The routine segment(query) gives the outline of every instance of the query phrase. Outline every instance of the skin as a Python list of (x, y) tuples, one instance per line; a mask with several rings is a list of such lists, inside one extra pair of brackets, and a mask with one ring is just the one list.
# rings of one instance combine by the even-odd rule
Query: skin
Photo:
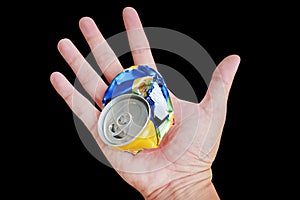
[[(50, 77), (50, 81), (57, 92), (65, 101), (72, 111), (79, 117), (89, 130), (97, 142), (102, 151), (116, 171), (126, 182), (135, 188), (147, 199), (164, 199), (168, 198), (175, 199), (220, 199), (213, 185), (211, 167), (217, 153), (226, 116), (226, 106), (229, 93), (234, 77), (240, 62), (240, 57), (236, 55), (229, 55), (220, 62), (214, 72), (206, 94), (200, 103), (192, 103), (178, 98), (170, 92), (171, 99), (174, 107), (175, 123), (157, 149), (145, 150), (134, 156), (128, 153), (114, 150), (105, 145), (98, 136), (97, 123), (103, 107), (101, 101), (107, 86), (98, 74), (92, 68), (69, 39), (65, 38), (59, 41), (57, 46), (61, 55), (72, 69), (86, 91), (99, 106), (99, 110), (74, 88), (64, 75), (58, 72), (53, 72)], [(92, 51), (100, 68), (109, 83), (123, 68), (121, 64), (115, 56), (94, 22), (90, 17), (82, 17), (79, 22), (79, 27)], [(147, 44), (146, 36), (136, 38), (128, 34), (131, 47), (131, 52), (135, 64), (147, 64), (156, 69), (150, 47)], [(138, 14), (133, 8), (128, 7), (123, 10), (123, 17), (126, 30), (131, 31), (137, 30), (143, 34), (142, 27)], [(143, 48), (135, 49), (133, 48), (143, 44)]]

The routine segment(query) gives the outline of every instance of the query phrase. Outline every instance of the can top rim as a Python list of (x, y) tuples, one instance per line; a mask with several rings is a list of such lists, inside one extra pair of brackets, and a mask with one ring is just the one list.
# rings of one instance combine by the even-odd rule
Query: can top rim
[[(140, 136), (139, 135), (143, 132), (143, 131), (146, 127), (150, 119), (151, 111), (150, 105), (149, 104), (147, 100), (141, 96), (136, 94), (131, 93), (129, 94), (123, 94), (116, 97), (111, 100), (102, 110), (100, 116), (98, 120), (98, 134), (104, 143), (110, 146), (116, 146), (114, 147), (124, 146), (130, 143)], [(105, 118), (109, 111), (115, 104), (121, 100), (125, 99), (129, 99), (132, 98), (142, 100), (147, 106), (148, 113), (147, 120), (144, 125), (141, 129), (138, 134), (137, 134), (128, 141), (118, 144), (112, 143), (104, 137), (104, 131), (103, 127), (104, 125), (103, 123)]]

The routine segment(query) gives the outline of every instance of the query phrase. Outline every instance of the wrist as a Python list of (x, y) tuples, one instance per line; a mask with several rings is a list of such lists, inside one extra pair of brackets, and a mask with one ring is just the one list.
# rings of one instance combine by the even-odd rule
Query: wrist
[(175, 200), (179, 199), (183, 199), (187, 200), (191, 199), (210, 200), (218, 200), (220, 199), (211, 180), (211, 170), (204, 172), (209, 174), (207, 176), (203, 176), (203, 174), (204, 173), (191, 175), (178, 179), (172, 181), (166, 185), (159, 188), (149, 194), (144, 196), (145, 200), (150, 200), (171, 199)]

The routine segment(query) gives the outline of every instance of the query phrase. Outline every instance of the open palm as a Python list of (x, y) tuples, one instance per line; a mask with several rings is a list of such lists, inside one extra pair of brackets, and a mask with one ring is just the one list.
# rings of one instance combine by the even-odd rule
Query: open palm
[[(211, 167), (217, 152), (226, 115), (226, 105), (229, 92), (234, 76), (240, 61), (238, 55), (229, 55), (216, 68), (205, 96), (200, 103), (192, 103), (180, 99), (170, 92), (174, 109), (175, 125), (171, 128), (158, 148), (145, 150), (134, 156), (128, 153), (111, 149), (102, 142), (97, 131), (97, 123), (101, 112), (82, 95), (74, 87), (60, 72), (52, 72), (50, 79), (53, 86), (75, 114), (82, 120), (111, 164), (124, 180), (141, 192), (145, 198), (157, 197), (170, 187), (173, 193), (178, 195), (192, 185), (198, 185), (197, 187), (205, 188), (210, 185), (212, 176)], [(59, 51), (76, 75), (83, 87), (99, 107), (103, 108), (101, 101), (108, 86), (94, 70), (69, 39), (61, 39), (58, 44)], [(93, 20), (88, 17), (82, 17), (79, 22), (79, 26), (95, 57), (96, 61), (105, 77), (109, 83), (123, 69), (121, 64), (101, 34)], [(146, 64), (157, 70), (150, 48), (137, 12), (132, 8), (125, 8), (123, 12), (125, 27), (128, 33), (128, 38), (135, 65)]]

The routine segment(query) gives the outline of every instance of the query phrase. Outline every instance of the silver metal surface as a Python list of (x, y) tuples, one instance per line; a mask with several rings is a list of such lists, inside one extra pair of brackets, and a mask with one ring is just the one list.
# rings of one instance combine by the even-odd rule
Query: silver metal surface
[(98, 123), (98, 131), (101, 139), (107, 144), (111, 146), (122, 146), (127, 144), (131, 142), (141, 134), (145, 128), (147, 124), (150, 119), (150, 112), (151, 112), (149, 104), (144, 98), (138, 95), (134, 94), (123, 94), (112, 99), (104, 108), (101, 113)]

